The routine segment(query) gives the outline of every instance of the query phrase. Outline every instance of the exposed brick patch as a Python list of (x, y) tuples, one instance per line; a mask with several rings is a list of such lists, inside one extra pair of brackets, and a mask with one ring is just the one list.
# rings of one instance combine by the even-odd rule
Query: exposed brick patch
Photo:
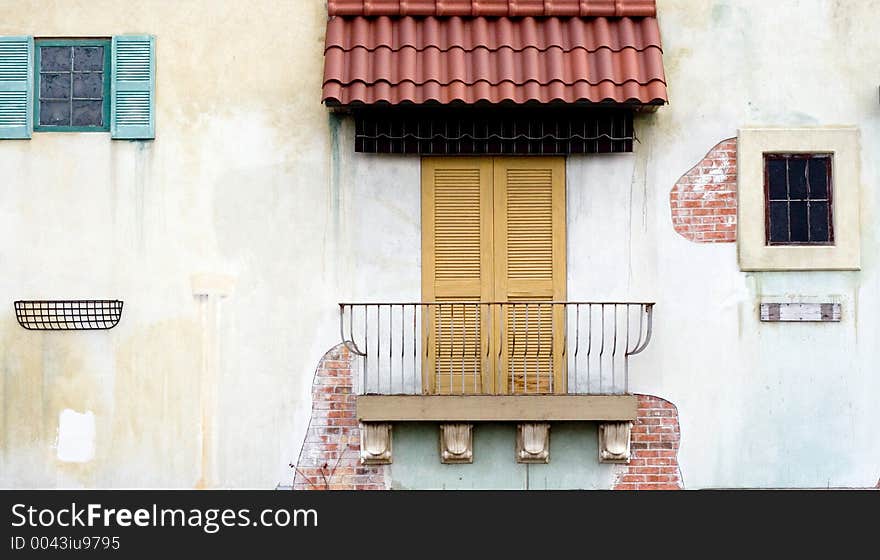
[(732, 137), (719, 143), (695, 166), (683, 176), (679, 180), (670, 193), (670, 203), (674, 230), (690, 241), (701, 243), (731, 243), (736, 241), (737, 199), (737, 139)]
[(350, 352), (342, 343), (326, 353), (317, 367), (312, 387), (312, 413), (303, 445), (295, 468), (293, 484), (293, 490), (383, 490), (389, 488), (386, 466), (368, 467), (359, 464), (360, 436), (356, 413)]
[(629, 464), (621, 465), (613, 489), (618, 490), (676, 490), (683, 489), (677, 457), (680, 439), (680, 430), (677, 409), (672, 403), (657, 397), (648, 395), (637, 395), (639, 401), (637, 418), (632, 428), (631, 459)]

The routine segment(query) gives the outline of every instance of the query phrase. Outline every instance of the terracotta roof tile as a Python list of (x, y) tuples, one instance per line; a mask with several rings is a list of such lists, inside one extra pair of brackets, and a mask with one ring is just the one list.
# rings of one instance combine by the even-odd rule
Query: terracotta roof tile
[(542, 16), (617, 17), (652, 17), (656, 15), (655, 0), (328, 0), (328, 12), (330, 16), (437, 16), (538, 17)]
[(483, 18), (420, 18), (408, 17), (396, 18), (384, 17), (332, 18), (328, 21), (326, 41), (327, 51), (338, 48), (345, 51), (359, 47), (372, 50), (382, 46), (397, 50), (409, 47), (421, 50), (431, 47), (447, 50), (456, 47), (469, 51), (482, 46), (493, 51), (506, 46), (518, 51), (532, 46), (542, 51), (555, 46), (570, 51), (581, 47), (592, 53), (603, 48), (618, 52), (629, 47), (641, 52), (650, 47), (661, 48), (659, 29), (655, 20), (648, 18), (610, 20), (606, 18), (526, 18), (519, 20), (504, 18), (495, 19)]
[(607, 17), (595, 14), (654, 13), (654, 0), (330, 0), (330, 14), (345, 14), (329, 18), (326, 37), (323, 99), (327, 104), (344, 105), (364, 104), (487, 103), (576, 103), (663, 104), (667, 98), (659, 29), (655, 16)]
[(420, 51), (410, 47), (394, 50), (385, 46), (371, 51), (361, 46), (350, 50), (332, 48), (327, 51), (325, 63), (333, 80), (342, 84), (387, 82), (393, 84), (408, 82), (421, 86), (434, 82), (440, 85), (449, 85), (456, 82), (471, 85), (483, 82), (496, 86), (509, 82), (519, 86), (533, 81), (539, 85), (549, 85), (555, 82), (571, 86), (583, 82), (595, 86), (607, 81), (620, 86), (632, 81), (639, 85), (663, 80), (662, 60), (658, 49), (650, 46), (655, 56), (646, 56), (632, 48), (618, 52), (603, 48), (593, 54), (581, 47), (570, 51), (555, 47), (542, 51), (532, 47), (519, 51), (506, 47), (495, 50), (479, 47), (469, 52), (456, 46), (447, 50), (431, 47)]

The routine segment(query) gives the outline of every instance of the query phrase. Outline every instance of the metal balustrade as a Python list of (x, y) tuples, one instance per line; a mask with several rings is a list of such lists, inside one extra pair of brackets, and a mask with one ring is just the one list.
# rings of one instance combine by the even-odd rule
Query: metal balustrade
[(600, 395), (628, 394), (629, 390), (629, 358), (644, 351), (651, 339), (654, 303), (524, 301), (502, 302), (454, 301), (450, 302), (383, 303), (340, 303), (339, 322), (341, 340), (353, 355), (358, 394), (428, 394), (432, 395), (493, 394), (577, 394)]

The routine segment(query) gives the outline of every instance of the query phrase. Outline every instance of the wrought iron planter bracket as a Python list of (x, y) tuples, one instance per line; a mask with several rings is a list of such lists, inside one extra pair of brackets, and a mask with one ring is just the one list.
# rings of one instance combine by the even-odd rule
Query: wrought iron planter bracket
[(119, 300), (21, 300), (13, 302), (17, 320), (22, 327), (29, 330), (107, 330), (116, 326), (121, 318), (123, 301)]

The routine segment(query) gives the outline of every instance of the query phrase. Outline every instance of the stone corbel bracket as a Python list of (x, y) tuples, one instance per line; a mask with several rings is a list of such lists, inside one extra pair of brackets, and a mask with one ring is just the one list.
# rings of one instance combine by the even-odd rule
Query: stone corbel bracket
[(360, 423), (360, 463), (363, 465), (387, 465), (392, 463), (392, 424), (388, 423)]
[(550, 427), (550, 423), (523, 423), (517, 425), (516, 452), (516, 459), (517, 463), (536, 464), (534, 463), (543, 464), (549, 463), (549, 449)]
[(600, 423), (598, 429), (599, 451), (599, 463), (607, 463), (624, 464), (630, 461), (631, 452), (630, 449), (632, 422)]
[(440, 451), (441, 463), (446, 464), (469, 464), (473, 462), (473, 424), (463, 423), (456, 423), (452, 424), (440, 424)]

